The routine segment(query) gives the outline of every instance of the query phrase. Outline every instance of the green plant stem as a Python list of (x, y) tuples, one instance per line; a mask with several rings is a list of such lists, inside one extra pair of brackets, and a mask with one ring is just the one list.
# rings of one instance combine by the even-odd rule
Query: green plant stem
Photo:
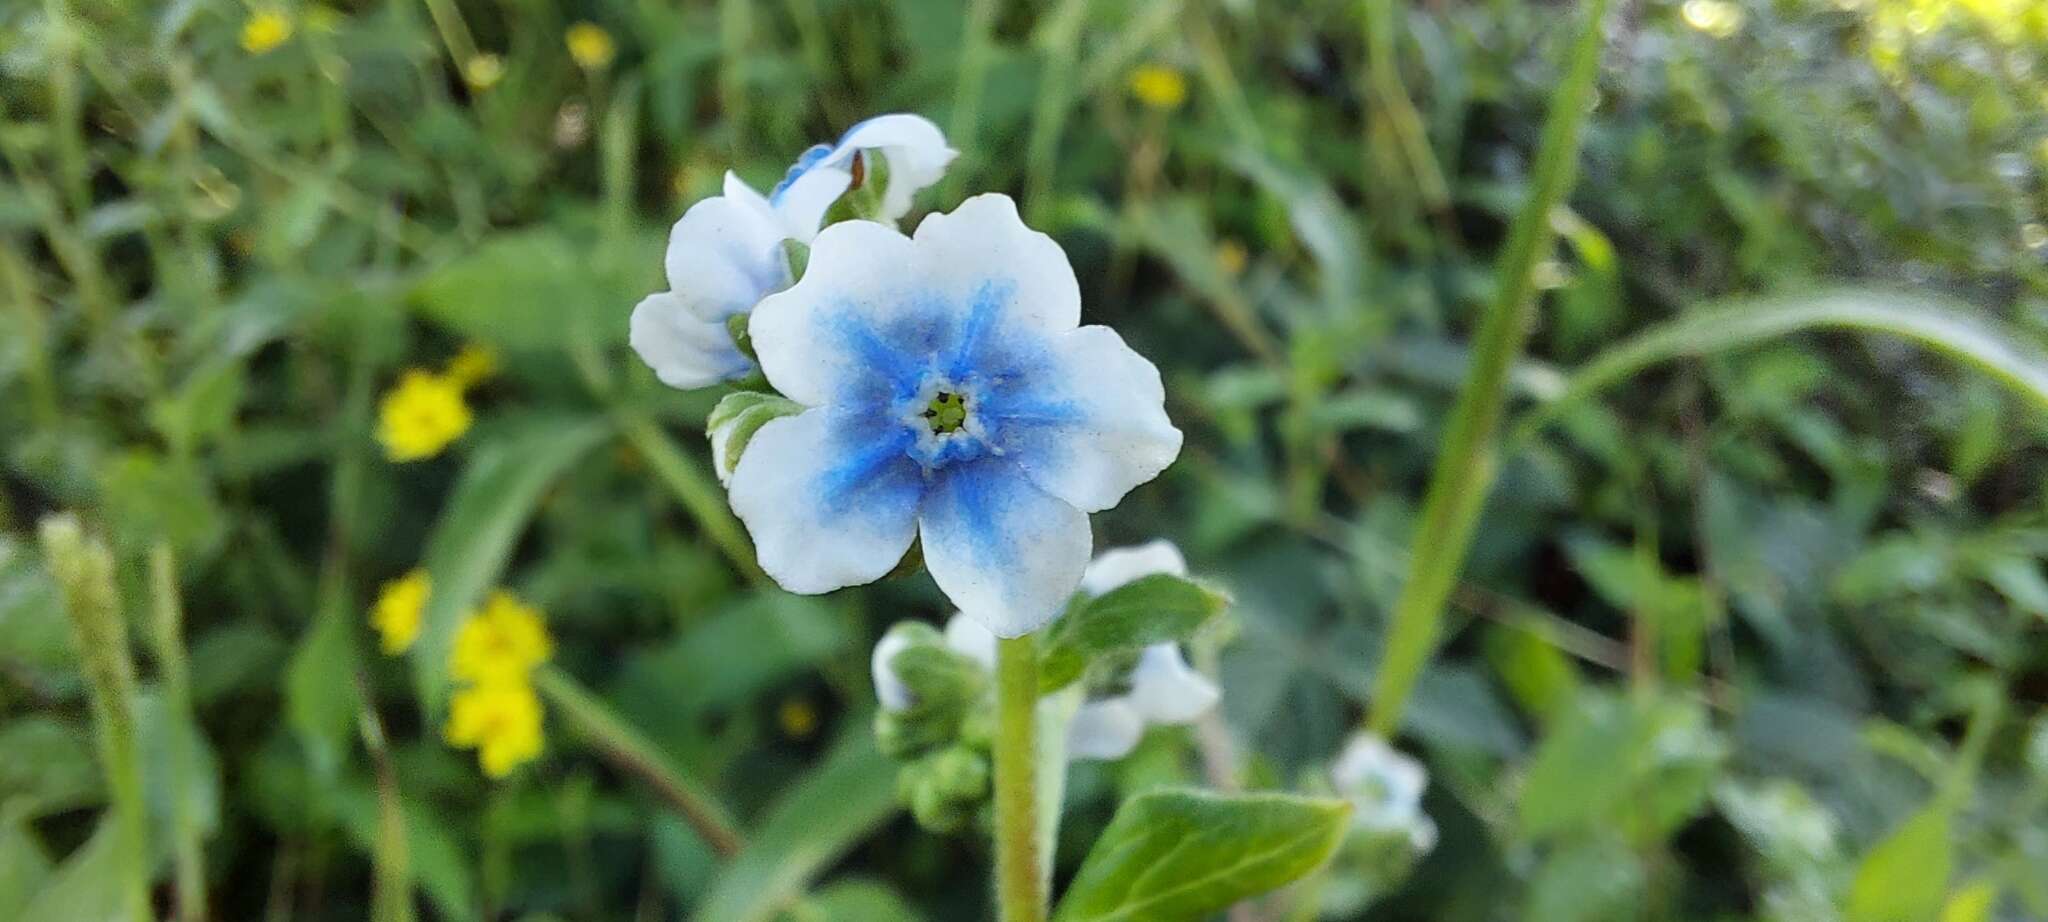
[(1496, 297), (1480, 320), (1470, 368), (1451, 415), (1414, 536), (1412, 565), (1394, 608), (1386, 650), (1375, 683), (1368, 728), (1386, 737), (1398, 729), (1405, 702), (1435, 649), (1445, 605), (1457, 579), (1497, 465), (1495, 437), (1507, 396), (1509, 373), (1524, 343), (1535, 303), (1535, 266), (1552, 241), (1551, 215), (1573, 183), (1581, 133), (1595, 79), (1606, 0), (1589, 0), (1564, 80), (1552, 96), (1533, 175), (1530, 196), (1515, 219), (1498, 270)]
[(201, 836), (198, 821), (187, 796), (191, 780), (185, 776), (192, 761), (192, 735), (199, 732), (191, 701), (188, 655), (183, 640), (183, 618), (174, 552), (168, 543), (160, 542), (153, 547), (148, 561), (152, 601), (151, 640), (169, 710), (184, 727), (172, 734), (175, 755), (167, 769), (176, 795), (172, 799), (172, 831), (176, 888), (176, 918), (182, 922), (195, 922), (205, 917), (207, 901)]
[(636, 413), (621, 412), (621, 427), (626, 437), (641, 454), (663, 483), (667, 485), (702, 529), (748, 580), (758, 584), (766, 582), (766, 574), (760, 569), (749, 538), (729, 509), (715, 479), (697, 463), (678, 449), (674, 441), (651, 420)]
[(127, 920), (152, 919), (148, 896), (149, 869), (146, 818), (134, 712), (136, 677), (110, 551), (104, 542), (87, 536), (76, 519), (67, 514), (45, 519), (40, 528), (43, 549), (71, 623), (74, 646), (86, 682), (117, 840), (116, 878), (108, 884), (118, 889)]
[[(396, 769), (390, 754), (387, 735), (374, 707), (365, 706), (358, 710), (358, 732), (372, 761), (378, 796), (377, 836), (373, 849), (372, 922), (412, 922), (415, 918), (412, 896), (413, 889), (406, 815)], [(361, 701), (370, 702), (372, 698), (368, 683), (361, 672), (354, 674), (355, 691)]]
[(604, 702), (562, 670), (549, 666), (534, 673), (538, 689), (586, 742), (595, 747), (617, 767), (648, 785), (721, 856), (732, 857), (740, 851), (743, 843), (728, 812), (698, 784), (680, 774), (654, 744), (612, 712)]
[(1029, 635), (999, 641), (997, 655), (997, 724), (994, 746), (997, 903), (1001, 922), (1043, 922), (1046, 914), (1045, 882), (1041, 872), (1038, 801), (1038, 735), (1039, 667), (1036, 637)]
[[(993, 0), (971, 0), (967, 10), (949, 138), (964, 153), (963, 160), (979, 160), (982, 154), (976, 143), (976, 130), (986, 77), (991, 63), (991, 33), (997, 5)], [(956, 165), (949, 173), (944, 200), (950, 201), (959, 198), (970, 171)]]

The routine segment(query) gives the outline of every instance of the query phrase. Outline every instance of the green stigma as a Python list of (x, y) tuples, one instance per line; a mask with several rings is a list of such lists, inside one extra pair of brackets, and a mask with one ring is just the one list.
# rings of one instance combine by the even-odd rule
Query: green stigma
[(958, 431), (964, 424), (967, 413), (965, 396), (943, 391), (936, 394), (922, 415), (926, 420), (935, 434), (948, 434)]

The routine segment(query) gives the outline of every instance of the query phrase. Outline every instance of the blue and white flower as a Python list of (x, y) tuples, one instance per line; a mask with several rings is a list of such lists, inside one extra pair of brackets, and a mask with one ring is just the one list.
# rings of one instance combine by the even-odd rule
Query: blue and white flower
[(808, 409), (764, 424), (748, 444), (731, 478), (730, 502), (754, 538), (761, 566), (789, 591), (814, 594), (872, 581), (888, 573), (919, 538), (928, 571), (959, 608), (999, 636), (1019, 637), (1054, 620), (1079, 584), (1092, 547), (1087, 514), (1109, 508), (1175, 460), (1183, 437), (1165, 415), (1159, 371), (1106, 326), (1079, 326), (1080, 289), (1066, 256), (1052, 239), (1025, 226), (1008, 196), (982, 195), (922, 222), (912, 238), (874, 221), (846, 221), (827, 228), (815, 239), (803, 279), (755, 307), (750, 331), (763, 373), (778, 392)]
[(1369, 733), (1355, 734), (1331, 768), (1331, 781), (1338, 794), (1353, 803), (1353, 827), (1372, 833), (1403, 833), (1418, 854), (1432, 850), (1439, 834), (1435, 823), (1421, 811), (1421, 799), (1427, 784), (1427, 771), (1418, 761), (1392, 748), (1384, 739)]
[[(806, 150), (767, 197), (776, 213), (787, 215), (793, 230), (801, 230), (807, 222), (814, 235), (817, 221), (852, 187), (857, 174), (864, 178), (877, 172), (872, 162), (877, 157), (886, 165), (886, 180), (878, 214), (866, 216), (891, 223), (909, 212), (914, 194), (936, 182), (957, 154), (934, 123), (920, 116), (900, 113), (874, 117), (858, 123), (845, 132), (836, 144), (820, 144)], [(811, 236), (792, 233), (792, 238), (808, 242)]]
[(768, 294), (788, 287), (793, 280), (783, 242), (789, 236), (785, 222), (768, 207), (766, 199), (729, 171), (725, 179), (725, 194), (696, 202), (672, 228), (665, 257), (665, 269), (671, 290), (647, 296), (634, 308), (629, 325), (629, 343), (665, 385), (682, 389), (698, 388), (746, 376), (755, 365), (737, 346), (730, 329), (730, 317), (750, 311)]

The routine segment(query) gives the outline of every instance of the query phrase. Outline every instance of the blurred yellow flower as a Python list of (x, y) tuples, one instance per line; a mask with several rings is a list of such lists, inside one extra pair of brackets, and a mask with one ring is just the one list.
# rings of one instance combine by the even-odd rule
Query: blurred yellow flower
[(1728, 38), (1740, 30), (1745, 18), (1744, 10), (1736, 3), (1725, 0), (1688, 0), (1681, 6), (1681, 16), (1688, 25), (1697, 30), (1716, 38)]
[(587, 70), (600, 70), (609, 66), (615, 57), (616, 49), (611, 35), (601, 27), (589, 22), (576, 22), (565, 31), (565, 43), (572, 58), (579, 66)]
[(1156, 109), (1169, 110), (1178, 108), (1186, 101), (1187, 87), (1185, 79), (1179, 71), (1163, 65), (1148, 64), (1135, 69), (1129, 80), (1130, 91), (1141, 102)]
[(477, 748), (480, 767), (491, 778), (503, 778), (515, 768), (538, 757), (542, 748), (542, 705), (532, 686), (523, 679), (478, 684), (457, 691), (451, 701), (449, 719), (444, 729), (444, 737), (449, 744), (461, 748)]
[(793, 697), (784, 700), (778, 708), (778, 723), (785, 736), (798, 740), (809, 739), (818, 728), (820, 718), (816, 709), (808, 700), (798, 697)]
[(420, 632), (424, 607), (427, 601), (430, 587), (429, 577), (424, 569), (416, 569), (397, 579), (385, 583), (371, 613), (372, 625), (380, 634), (382, 651), (389, 656), (403, 653), (415, 642)]
[(251, 54), (264, 54), (284, 44), (292, 36), (293, 28), (291, 20), (277, 10), (263, 10), (249, 16), (242, 27), (240, 38), (242, 47)]
[(1244, 246), (1235, 239), (1225, 239), (1217, 244), (1215, 251), (1216, 262), (1225, 274), (1234, 276), (1243, 272), (1248, 263), (1248, 254)]
[(472, 613), (458, 629), (451, 656), (450, 670), (458, 680), (481, 684), (524, 682), (533, 668), (546, 661), (552, 654), (552, 643), (539, 611), (506, 591), (493, 591), (480, 610)]
[(417, 460), (434, 456), (466, 432), (472, 422), (472, 414), (464, 399), (461, 386), (447, 377), (418, 368), (406, 372), (394, 387), (383, 396), (380, 406), (380, 422), (377, 438), (383, 445), (390, 460), (398, 462)]
[(462, 74), (467, 84), (474, 90), (483, 91), (491, 88), (502, 78), (504, 71), (503, 60), (498, 54), (484, 52), (471, 57), (462, 65)]
[(460, 388), (467, 389), (493, 376), (499, 368), (499, 360), (495, 350), (481, 344), (471, 343), (463, 347), (444, 369), (443, 376)]

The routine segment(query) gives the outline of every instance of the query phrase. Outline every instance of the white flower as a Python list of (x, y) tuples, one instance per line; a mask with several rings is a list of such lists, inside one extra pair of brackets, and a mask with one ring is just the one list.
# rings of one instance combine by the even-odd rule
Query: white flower
[(879, 702), (885, 710), (898, 711), (910, 708), (916, 701), (912, 691), (896, 672), (893, 665), (893, 658), (911, 645), (911, 638), (902, 631), (893, 630), (886, 633), (876, 646), (872, 654), (871, 671)]
[(1000, 636), (1019, 637), (1055, 619), (1078, 585), (1092, 545), (1086, 513), (1107, 509), (1173, 462), (1183, 438), (1165, 415), (1159, 371), (1106, 326), (1079, 327), (1079, 286), (1064, 253), (1049, 237), (1026, 228), (1008, 196), (982, 195), (922, 222), (913, 239), (877, 222), (847, 220), (816, 237), (803, 280), (755, 307), (750, 330), (763, 372), (780, 393), (808, 409), (761, 426), (733, 472), (730, 502), (755, 539), (762, 567), (790, 592), (821, 593), (878, 579), (921, 537), (926, 567), (959, 608)]
[[(958, 152), (949, 147), (940, 129), (926, 118), (908, 114), (893, 114), (870, 118), (851, 127), (835, 145), (818, 144), (803, 153), (768, 197), (776, 213), (783, 214), (794, 231), (809, 226), (809, 234), (791, 236), (808, 243), (826, 212), (853, 184), (856, 160), (878, 156), (886, 163), (887, 175), (879, 219), (893, 223), (909, 211), (913, 195), (937, 181)], [(863, 174), (872, 175), (872, 167), (863, 167)]]
[(1433, 821), (1421, 813), (1421, 798), (1427, 784), (1427, 773), (1420, 762), (1395, 750), (1379, 737), (1368, 733), (1359, 733), (1352, 738), (1331, 768), (1331, 779), (1336, 791), (1354, 805), (1353, 826), (1374, 831), (1407, 831), (1414, 847), (1423, 853), (1433, 848), (1437, 838), (1437, 829)]
[[(1142, 651), (1129, 676), (1128, 693), (1082, 704), (1069, 727), (1067, 744), (1072, 759), (1117, 759), (1129, 754), (1139, 742), (1147, 725), (1186, 725), (1198, 719), (1216, 705), (1221, 693), (1214, 683), (1188, 666), (1177, 644), (1171, 642), (1151, 645)], [(1081, 590), (1096, 597), (1136, 580), (1158, 574), (1187, 576), (1186, 560), (1175, 545), (1162, 539), (1139, 546), (1106, 550), (1090, 563), (1082, 577)]]
[(764, 296), (789, 286), (792, 280), (783, 241), (789, 237), (784, 222), (768, 208), (767, 201), (730, 171), (725, 177), (725, 194), (708, 198), (693, 205), (671, 229), (664, 265), (671, 290), (647, 296), (634, 308), (630, 321), (630, 345), (666, 385), (682, 389), (698, 388), (747, 375), (754, 365), (735, 345), (728, 323), (730, 317), (750, 311)]

